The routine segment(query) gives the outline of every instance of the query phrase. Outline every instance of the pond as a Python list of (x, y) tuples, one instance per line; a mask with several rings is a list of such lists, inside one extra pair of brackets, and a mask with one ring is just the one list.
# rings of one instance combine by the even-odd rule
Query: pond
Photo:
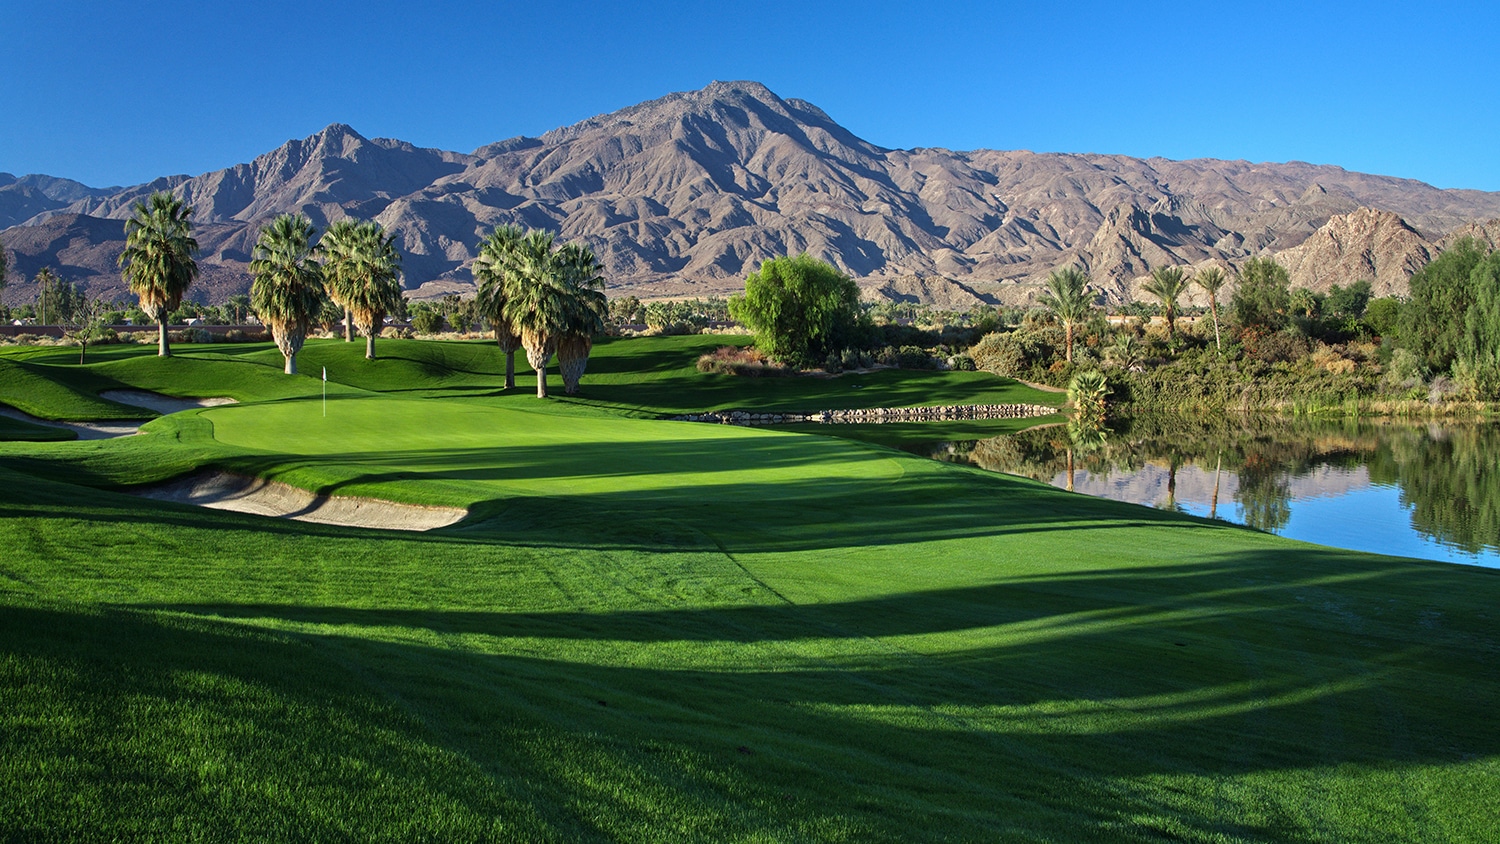
[(1296, 420), (1277, 417), (1146, 417), (1124, 423), (1092, 443), (1070, 435), (1067, 425), (1053, 425), (985, 439), (899, 443), (904, 450), (938, 459), (972, 463), (986, 469), (1025, 476), (1090, 495), (1237, 522), (1293, 538), (1336, 547), (1500, 568), (1500, 426), (1493, 423), (1415, 423), (1365, 420)]

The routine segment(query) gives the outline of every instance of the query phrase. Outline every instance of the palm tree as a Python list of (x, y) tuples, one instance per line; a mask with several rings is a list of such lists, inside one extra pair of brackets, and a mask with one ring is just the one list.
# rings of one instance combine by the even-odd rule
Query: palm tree
[(1085, 292), (1089, 277), (1081, 270), (1072, 266), (1051, 272), (1046, 280), (1047, 289), (1040, 299), (1041, 304), (1049, 310), (1062, 322), (1065, 332), (1065, 360), (1072, 364), (1073, 339), (1076, 326), (1087, 318), (1092, 308), (1091, 297)]
[(1211, 266), (1199, 271), (1194, 280), (1197, 286), (1204, 290), (1208, 295), (1210, 309), (1214, 325), (1216, 349), (1222, 350), (1219, 322), (1217, 311), (1217, 297), (1226, 280), (1224, 273), (1219, 267)]
[(297, 374), (296, 355), (302, 347), (311, 324), (323, 308), (325, 297), (321, 269), (312, 258), (314, 227), (305, 216), (285, 214), (276, 218), (261, 231), (253, 253), (250, 269), (255, 278), (251, 290), (252, 306), (263, 323), (270, 328), (278, 348), (284, 356), (286, 374)]
[(358, 222), (350, 217), (330, 224), (318, 244), (318, 252), (324, 256), (324, 277), (328, 297), (343, 310), (343, 322), (345, 342), (353, 342), (353, 321), (348, 299), (347, 292), (354, 283), (349, 276), (349, 271), (355, 262), (353, 256), (357, 235)]
[(1175, 338), (1175, 320), (1178, 301), (1188, 286), (1188, 280), (1180, 267), (1159, 267), (1152, 271), (1152, 278), (1143, 284), (1142, 289), (1161, 300), (1166, 323), (1169, 347)]
[(250, 307), (250, 300), (248, 296), (244, 294), (236, 294), (229, 297), (226, 303), (231, 310), (232, 318), (237, 323), (242, 324), (245, 320), (248, 314)]
[(567, 395), (577, 394), (592, 346), (592, 336), (603, 330), (608, 311), (608, 302), (603, 290), (602, 268), (590, 247), (574, 243), (562, 245), (557, 254), (560, 277), (568, 294), (565, 323), (558, 343), (557, 356)]
[(537, 371), (537, 398), (546, 398), (546, 366), (556, 349), (562, 333), (568, 328), (569, 292), (564, 285), (558, 254), (553, 250), (554, 234), (532, 229), (518, 241), (506, 265), (509, 292), (500, 316), (519, 335), (530, 365)]
[(473, 266), (473, 274), (480, 283), (476, 301), (479, 311), (491, 323), (495, 338), (506, 360), (505, 388), (515, 388), (515, 352), (522, 347), (519, 331), (504, 317), (506, 303), (512, 294), (518, 276), (508, 271), (515, 259), (515, 251), (523, 236), (522, 230), (514, 226), (497, 226), (481, 244)]
[(166, 322), (169, 315), (178, 308), (185, 293), (199, 272), (195, 259), (200, 247), (192, 235), (190, 217), (194, 210), (166, 192), (155, 192), (144, 203), (138, 201), (132, 209), (132, 217), (125, 221), (126, 247), (117, 260), (130, 291), (138, 296), (141, 309), (159, 325), (159, 356), (170, 356)]
[(343, 307), (346, 321), (346, 342), (349, 322), (353, 323), (367, 339), (366, 359), (375, 360), (375, 337), (380, 333), (386, 314), (400, 307), (400, 256), (394, 245), (394, 237), (373, 221), (355, 222), (345, 220), (334, 223), (320, 241), (319, 250), (326, 256), (323, 270), (331, 298)]

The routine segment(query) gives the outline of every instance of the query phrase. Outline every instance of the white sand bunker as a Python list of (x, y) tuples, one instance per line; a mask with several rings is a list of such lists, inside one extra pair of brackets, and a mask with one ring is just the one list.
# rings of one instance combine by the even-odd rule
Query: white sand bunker
[(132, 490), (133, 494), (148, 498), (226, 510), (326, 524), (392, 530), (425, 531), (453, 524), (467, 516), (467, 510), (458, 508), (429, 507), (368, 498), (318, 495), (303, 489), (267, 480), (208, 470), (163, 484)]
[(180, 398), (147, 391), (122, 389), (101, 391), (98, 395), (102, 398), (124, 404), (148, 409), (164, 415), (190, 409), (219, 406), (238, 403), (235, 399), (226, 397), (194, 398)]
[(121, 420), (105, 422), (63, 422), (38, 418), (9, 407), (0, 406), (0, 416), (47, 427), (69, 430), (75, 433), (78, 440), (93, 440), (113, 438), (138, 433), (140, 427), (146, 420)]
[[(0, 406), (0, 416), (6, 417), (39, 425), (73, 431), (78, 440), (93, 440), (114, 438), (136, 434), (144, 423), (151, 420), (117, 420), (86, 422), (70, 422), (42, 419), (6, 406)], [(107, 390), (100, 393), (100, 397), (127, 405), (148, 409), (164, 415), (188, 409), (219, 406), (237, 403), (235, 399), (222, 397), (191, 399), (177, 398), (151, 392), (135, 390)]]

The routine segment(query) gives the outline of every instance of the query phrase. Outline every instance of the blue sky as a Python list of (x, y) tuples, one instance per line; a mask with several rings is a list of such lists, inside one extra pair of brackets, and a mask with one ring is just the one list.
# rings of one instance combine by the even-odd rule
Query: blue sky
[(0, 0), (0, 171), (68, 176), (97, 186), (134, 183), (171, 173), (195, 174), (238, 163), (337, 121), (366, 133), (464, 152), (511, 135), (529, 135), (716, 79), (758, 79), (780, 95), (810, 100), (858, 135), (886, 147), (934, 146), (1312, 162), (1466, 188), (1500, 190), (1500, 4), (1451, 2), (1141, 3), (811, 2), (593, 4), (577, 2), (151, 3)]

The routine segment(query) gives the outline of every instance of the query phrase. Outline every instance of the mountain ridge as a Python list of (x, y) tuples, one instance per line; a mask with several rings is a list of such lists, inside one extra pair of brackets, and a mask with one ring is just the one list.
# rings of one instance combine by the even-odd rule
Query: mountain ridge
[[(1114, 302), (1134, 297), (1149, 270), (1168, 264), (1237, 266), (1254, 255), (1291, 253), (1335, 220), (1368, 208), (1391, 214), (1421, 242), (1397, 237), (1402, 256), (1336, 254), (1340, 244), (1358, 242), (1378, 251), (1386, 241), (1346, 232), (1325, 235), (1315, 261), (1337, 269), (1300, 274), (1315, 285), (1354, 282), (1342, 275), (1381, 265), (1383, 288), (1399, 291), (1416, 255), (1458, 229), (1500, 217), (1500, 193), (1439, 189), (1415, 180), (1359, 173), (1328, 165), (991, 150), (889, 149), (859, 138), (809, 101), (780, 97), (758, 82), (715, 82), (558, 127), (536, 138), (517, 136), (461, 153), (366, 136), (339, 122), (238, 165), (194, 176), (165, 176), (142, 185), (99, 190), (60, 179), (41, 187), (48, 177), (0, 178), (0, 221), (31, 213), (3, 235), (19, 275), (30, 276), (42, 260), (69, 252), (75, 278), (98, 292), (124, 288), (107, 253), (124, 245), (102, 227), (78, 220), (41, 229), (53, 217), (121, 220), (133, 204), (155, 190), (170, 190), (194, 207), (205, 277), (197, 295), (215, 300), (248, 287), (248, 256), (259, 227), (280, 212), (304, 212), (320, 227), (347, 215), (378, 220), (397, 235), (409, 288), (418, 296), (473, 289), (468, 266), (481, 235), (499, 223), (543, 227), (594, 246), (612, 289), (648, 297), (732, 292), (766, 258), (803, 251), (836, 264), (873, 291), (895, 279), (945, 277), (987, 301), (1030, 302), (1046, 273), (1067, 262), (1083, 266), (1102, 295)], [(65, 247), (45, 238), (73, 237)]]

